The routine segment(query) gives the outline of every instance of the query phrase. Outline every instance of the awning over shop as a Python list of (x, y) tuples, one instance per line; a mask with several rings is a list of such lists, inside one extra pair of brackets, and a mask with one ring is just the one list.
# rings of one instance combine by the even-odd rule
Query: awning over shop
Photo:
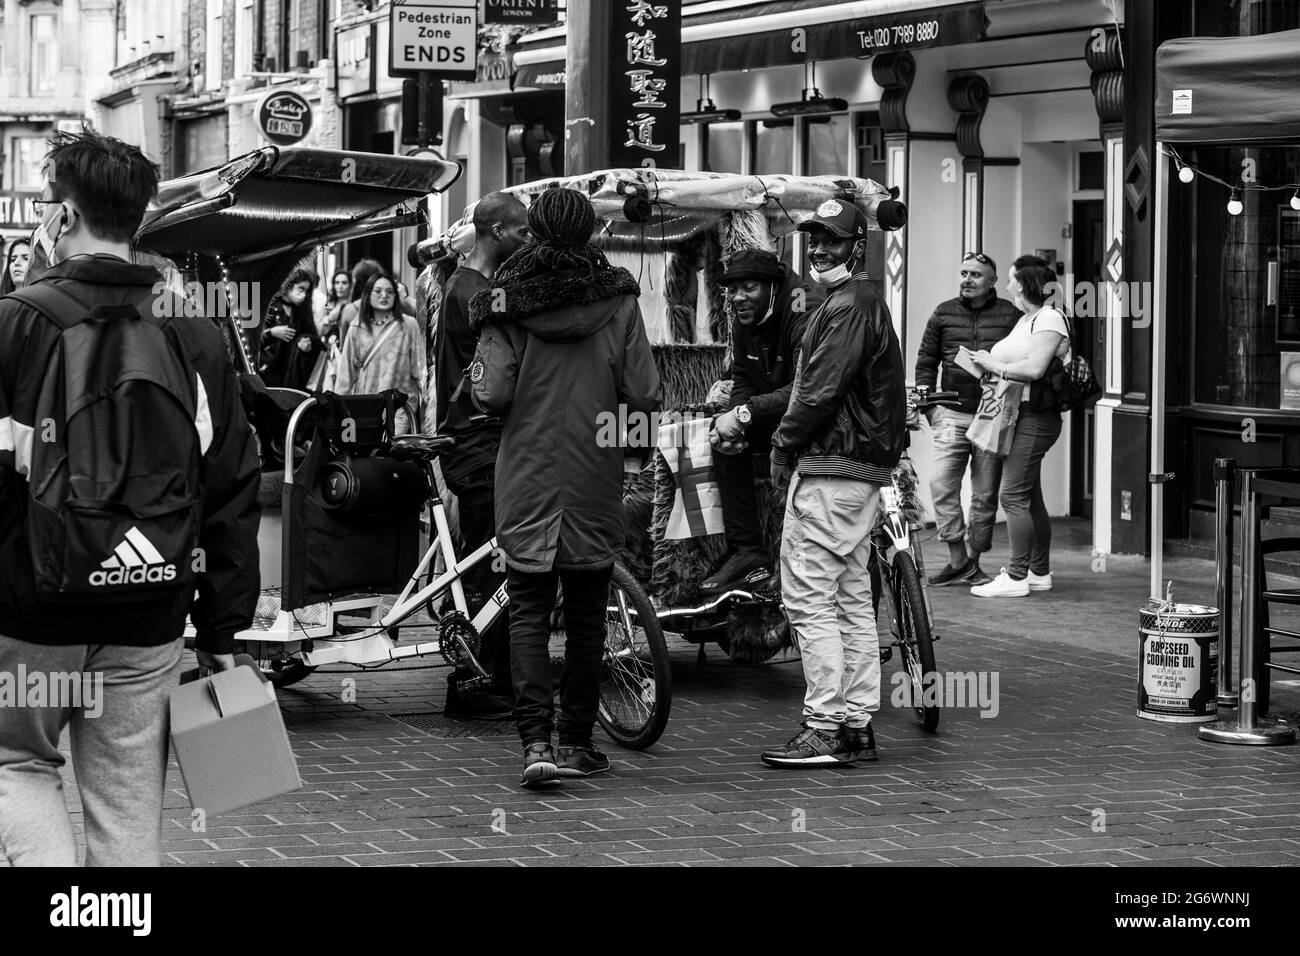
[[(982, 2), (937, 2), (933, 0), (893, 0), (847, 3), (808, 3), (797, 0), (774, 1), (745, 9), (743, 18), (733, 9), (694, 13), (688, 7), (683, 13), (682, 75), (728, 71), (766, 66), (803, 64), (808, 60), (831, 60), (975, 42), (985, 39), (988, 23)], [(514, 87), (542, 88), (564, 85), (564, 46), (558, 45), (547, 50), (532, 50), (517, 58)], [(794, 29), (803, 29), (802, 48), (792, 40)]]
[(1246, 37), (1173, 39), (1161, 44), (1157, 51), (1156, 139), (1175, 143), (1219, 143), (1247, 140), (1300, 140), (1300, 29)]

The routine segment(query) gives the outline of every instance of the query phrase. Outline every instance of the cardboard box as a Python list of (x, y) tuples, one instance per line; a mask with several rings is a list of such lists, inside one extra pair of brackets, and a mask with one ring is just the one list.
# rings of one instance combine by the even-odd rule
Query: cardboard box
[(272, 686), (256, 667), (241, 666), (178, 686), (170, 698), (171, 742), (179, 763), (192, 807), (211, 817), (299, 789), (302, 783)]

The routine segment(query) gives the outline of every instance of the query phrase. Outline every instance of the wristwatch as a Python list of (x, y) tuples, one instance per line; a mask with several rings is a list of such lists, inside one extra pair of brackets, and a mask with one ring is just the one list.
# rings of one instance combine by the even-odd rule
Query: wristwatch
[(735, 409), (737, 421), (743, 426), (748, 426), (753, 418), (748, 404), (739, 406)]

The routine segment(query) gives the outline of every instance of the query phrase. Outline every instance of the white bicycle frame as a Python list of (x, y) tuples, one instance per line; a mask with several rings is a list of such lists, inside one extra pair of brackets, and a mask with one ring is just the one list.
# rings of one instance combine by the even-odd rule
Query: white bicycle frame
[[(297, 623), (290, 612), (280, 611), (278, 617), (287, 621), (274, 635), (263, 631), (247, 630), (236, 635), (237, 641), (281, 644), (310, 640), (313, 647), (295, 654), (308, 666), (336, 663), (367, 665), (441, 652), (441, 640), (399, 647), (388, 632), (431, 599), (450, 589), (455, 609), (469, 618), (469, 610), (461, 580), (465, 572), (496, 552), (497, 544), (495, 537), (464, 558), (457, 560), (443, 502), (435, 495), (432, 502), (433, 536), (421, 561), (389, 611), (379, 616), (380, 596), (363, 596), (328, 602), (327, 625), (310, 629)], [(481, 635), (509, 604), (504, 582), (473, 618), (472, 625)], [(370, 610), (371, 614), (365, 629), (375, 633), (337, 635), (338, 612)], [(316, 402), (309, 398), (293, 410), (286, 432), (286, 451), (294, 447), (294, 437), (303, 414)], [(416, 591), (420, 581), (437, 557), (441, 557), (447, 570)], [(292, 454), (287, 452), (284, 475), (285, 485), (294, 485)], [(481, 676), (490, 676), (474, 661), (472, 665)], [(405, 410), (413, 417), (413, 411), (408, 404)]]

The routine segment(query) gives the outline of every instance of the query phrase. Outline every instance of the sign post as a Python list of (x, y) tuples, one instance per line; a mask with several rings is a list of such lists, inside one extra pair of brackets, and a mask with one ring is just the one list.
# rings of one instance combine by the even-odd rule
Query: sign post
[(394, 0), (390, 13), (389, 76), (416, 79), (416, 140), (418, 148), (426, 149), (442, 130), (431, 130), (429, 120), (434, 84), (446, 79), (473, 79), (476, 73), (479, 12), (478, 0), (443, 0), (433, 3), (416, 0)]

